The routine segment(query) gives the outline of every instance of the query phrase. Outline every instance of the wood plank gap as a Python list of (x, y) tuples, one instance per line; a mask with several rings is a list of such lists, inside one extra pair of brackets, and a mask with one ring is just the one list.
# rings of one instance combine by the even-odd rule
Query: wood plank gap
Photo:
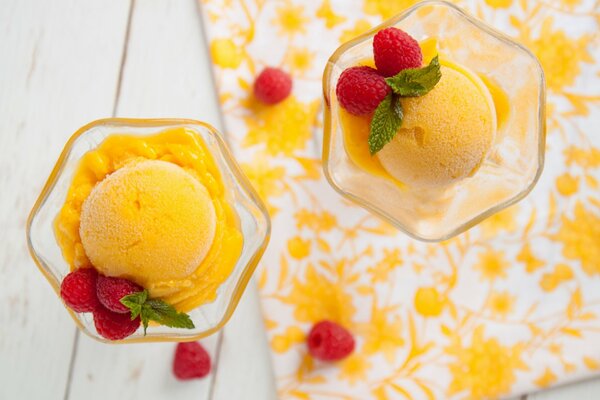
[(64, 396), (64, 400), (68, 400), (70, 396), (74, 367), (77, 354), (79, 338), (80, 336), (80, 332), (78, 328), (75, 328), (75, 335), (73, 343), (69, 365), (69, 369), (66, 384)]
[[(230, 139), (228, 134), (224, 116), (220, 103), (219, 94), (216, 84), (216, 77), (215, 70), (212, 66), (212, 57), (210, 53), (210, 43), (207, 29), (203, 20), (203, 6), (202, 8), (199, 1), (195, 0), (190, 0), (195, 3), (197, 11), (198, 21), (202, 33), (202, 37), (208, 52), (208, 57), (211, 58), (210, 64), (212, 68), (209, 68), (211, 79), (212, 92), (215, 96), (216, 104), (218, 104), (218, 117), (220, 126), (216, 127), (222, 134), (227, 144), (231, 147)], [(220, 340), (219, 345), (220, 347)]]
[(224, 333), (223, 335), (223, 329), (218, 332), (218, 338), (216, 346), (215, 354), (214, 359), (213, 370), (210, 379), (211, 379), (210, 383), (209, 390), (208, 400), (212, 400), (214, 399), (216, 383), (220, 358), (223, 339)]
[(115, 93), (115, 98), (112, 113), (112, 117), (115, 117), (118, 107), (121, 94), (121, 90), (123, 77), (124, 67), (126, 62), (132, 21), (133, 12), (135, 7), (135, 0), (130, 0), (130, 4), (129, 11), (125, 33), (121, 58), (121, 60)]

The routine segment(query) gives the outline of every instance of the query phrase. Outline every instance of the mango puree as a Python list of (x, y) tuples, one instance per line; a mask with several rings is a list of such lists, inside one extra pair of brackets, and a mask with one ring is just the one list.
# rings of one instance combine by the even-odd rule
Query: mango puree
[[(106, 275), (127, 277), (149, 290), (151, 297), (159, 297), (183, 313), (215, 299), (217, 289), (230, 275), (241, 253), (243, 240), (236, 214), (229, 204), (218, 167), (201, 138), (193, 131), (183, 128), (172, 128), (151, 136), (110, 135), (96, 148), (83, 156), (76, 170), (63, 207), (54, 221), (55, 235), (64, 257), (73, 269), (84, 267), (94, 267)], [(110, 241), (96, 245), (95, 238), (102, 234), (102, 229), (94, 229), (93, 223), (86, 221), (93, 231), (85, 246), (94, 249), (94, 259), (103, 261), (94, 266), (87, 255), (80, 235), (82, 206), (95, 187), (112, 173), (120, 170), (116, 177), (126, 172), (144, 174), (149, 165), (149, 173), (167, 177), (156, 182), (156, 186), (176, 190), (180, 187), (190, 191), (172, 199), (205, 199), (212, 206), (199, 208), (174, 203), (162, 193), (139, 193), (139, 186), (134, 190), (120, 189), (101, 190), (111, 198), (105, 198), (91, 215), (100, 215), (99, 220), (111, 215), (109, 227), (118, 233), (111, 238), (118, 246), (119, 239), (125, 241), (124, 250), (115, 259), (116, 266), (110, 264)], [(183, 255), (174, 253), (198, 249), (198, 244), (190, 245), (185, 237), (175, 237), (180, 232), (205, 233), (214, 237), (203, 238), (208, 244), (191, 269), (172, 268), (168, 265)], [(138, 232), (145, 244), (157, 242), (156, 256), (151, 247), (143, 251), (130, 251), (129, 243), (135, 235), (135, 224), (124, 230), (117, 222), (121, 216), (125, 222), (134, 221), (140, 208), (151, 214), (141, 217), (139, 227), (143, 226), (143, 232)], [(112, 207), (112, 203), (119, 203), (119, 193), (127, 195), (136, 191), (138, 197), (134, 201), (135, 207), (124, 206)], [(201, 218), (207, 219), (209, 228), (198, 229), (184, 220), (190, 215), (197, 216), (196, 222), (202, 224)], [(157, 217), (153, 207), (164, 207), (169, 216), (163, 220)], [(185, 175), (180, 184), (168, 181), (168, 177), (178, 177), (178, 173)], [(143, 175), (134, 179), (129, 175), (126, 182), (148, 181)], [(168, 163), (181, 168), (164, 167), (146, 160)], [(156, 266), (145, 270), (140, 260)], [(131, 243), (131, 249), (140, 244), (136, 241)], [(102, 207), (108, 208), (111, 212), (103, 213)], [(185, 260), (195, 260), (194, 255)], [(146, 182), (146, 187), (153, 187)], [(151, 203), (154, 198), (158, 203)], [(164, 258), (164, 265), (159, 264)]]

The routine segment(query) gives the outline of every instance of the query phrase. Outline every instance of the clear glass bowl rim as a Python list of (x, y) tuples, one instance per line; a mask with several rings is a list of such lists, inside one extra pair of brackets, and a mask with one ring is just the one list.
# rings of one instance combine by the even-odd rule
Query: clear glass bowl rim
[(90, 333), (77, 317), (74, 312), (65, 306), (66, 309), (80, 331), (95, 340), (111, 344), (151, 342), (179, 342), (194, 341), (209, 336), (223, 328), (232, 316), (269, 242), (271, 233), (271, 221), (266, 207), (249, 181), (240, 168), (225, 141), (217, 129), (207, 123), (191, 119), (175, 118), (105, 118), (92, 121), (78, 129), (67, 141), (29, 215), (26, 224), (26, 239), (29, 252), (37, 267), (49, 283), (58, 297), (60, 297), (60, 285), (43, 265), (31, 241), (31, 227), (35, 217), (55, 185), (76, 140), (87, 133), (93, 128), (107, 125), (129, 127), (155, 127), (181, 125), (195, 125), (206, 129), (215, 138), (220, 151), (224, 154), (224, 159), (242, 188), (257, 207), (264, 218), (266, 224), (264, 238), (243, 270), (236, 284), (222, 318), (215, 326), (192, 336), (169, 335), (133, 338), (128, 338), (121, 341), (113, 341), (104, 339)]
[[(541, 64), (535, 55), (528, 49), (505, 34), (486, 24), (455, 5), (443, 0), (426, 0), (415, 5), (352, 40), (341, 45), (330, 57), (325, 68), (322, 81), (322, 86), (324, 101), (324, 132), (322, 156), (323, 160), (323, 172), (328, 182), (339, 194), (364, 208), (383, 219), (411, 238), (426, 242), (438, 242), (446, 240), (464, 232), (494, 214), (520, 201), (532, 191), (540, 178), (544, 167), (546, 140), (546, 91), (545, 76)], [(451, 9), (473, 25), (499, 40), (524, 52), (534, 61), (539, 72), (538, 86), (540, 90), (538, 98), (539, 105), (538, 114), (539, 130), (537, 171), (530, 184), (515, 196), (506, 201), (499, 204), (476, 216), (442, 237), (433, 239), (421, 236), (409, 230), (397, 220), (384, 211), (372, 205), (360, 198), (346, 191), (336, 183), (329, 171), (329, 155), (332, 130), (331, 115), (331, 102), (329, 91), (333, 67), (347, 50), (373, 36), (380, 30), (393, 26), (412, 15), (420, 9), (429, 6), (447, 7)]]

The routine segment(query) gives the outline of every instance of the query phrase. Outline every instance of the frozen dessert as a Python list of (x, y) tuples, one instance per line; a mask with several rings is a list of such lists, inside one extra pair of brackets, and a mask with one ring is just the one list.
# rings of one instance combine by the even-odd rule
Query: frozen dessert
[(77, 169), (63, 207), (55, 221), (55, 234), (64, 256), (74, 270), (91, 266), (104, 276), (127, 279), (147, 290), (150, 298), (160, 299), (183, 313), (215, 299), (218, 288), (230, 275), (241, 253), (243, 242), (236, 213), (231, 206), (218, 168), (202, 139), (192, 131), (184, 128), (172, 128), (151, 136), (111, 135), (94, 149), (83, 156)]
[(408, 97), (400, 99), (404, 113), (404, 118), (396, 136), (377, 153), (377, 157), (386, 171), (397, 180), (411, 186), (425, 186), (446, 185), (475, 173), (493, 142), (496, 130), (496, 115), (493, 101), (483, 82), (474, 74), (442, 65), (440, 82), (427, 94), (420, 97)]
[[(342, 72), (337, 82), (335, 95), (340, 107), (336, 110), (345, 152), (354, 165), (364, 171), (393, 185), (395, 190), (373, 180), (372, 186), (352, 179), (355, 195), (372, 196), (379, 191), (376, 202), (388, 208), (387, 212), (401, 217), (411, 229), (434, 232), (452, 219), (464, 218), (480, 205), (474, 198), (467, 207), (450, 210), (455, 201), (457, 184), (476, 175), (490, 154), (497, 136), (499, 122), (504, 121), (509, 110), (508, 103), (502, 91), (489, 79), (485, 80), (466, 67), (450, 60), (438, 50), (436, 38), (430, 38), (420, 43), (398, 28), (386, 28), (376, 34), (373, 41), (374, 58), (363, 58)], [(494, 192), (500, 197), (505, 195), (506, 189), (498, 186)], [(340, 172), (340, 176), (353, 177)], [(460, 196), (468, 196), (463, 191)]]
[(366, 33), (340, 46), (329, 59), (323, 76), (324, 110), (323, 168), (328, 182), (346, 199), (363, 207), (416, 239), (431, 241), (445, 240), (465, 231), (487, 217), (521, 199), (533, 188), (542, 170), (545, 132), (544, 111), (544, 77), (535, 57), (521, 46), (482, 27), (482, 23), (447, 4), (439, 3), (423, 3), (383, 23), (380, 28)]
[(267, 245), (270, 234), (268, 211), (235, 162), (220, 133), (206, 123), (185, 119), (138, 119), (110, 118), (91, 122), (80, 128), (67, 142), (33, 208), (27, 222), (27, 242), (33, 259), (60, 299), (78, 327), (92, 338), (105, 342), (187, 341), (200, 339), (222, 328), (231, 317)]
[(162, 280), (181, 279), (191, 275), (207, 254), (214, 239), (216, 223), (215, 210), (208, 192), (200, 182), (180, 167), (168, 162), (156, 160), (133, 162), (116, 171), (97, 184), (82, 205), (80, 232), (83, 248), (93, 266), (104, 275), (126, 277), (145, 286)]
[[(383, 89), (373, 94), (373, 87), (382, 87), (383, 77), (377, 74), (374, 63), (368, 59), (343, 72), (336, 91), (342, 107), (339, 116), (344, 137), (345, 148), (355, 163), (371, 173), (391, 179), (401, 186), (417, 188), (445, 187), (456, 181), (474, 174), (486, 156), (495, 138), (497, 127), (497, 112), (492, 94), (482, 79), (467, 68), (438, 56), (434, 40), (428, 40), (421, 46), (401, 31), (390, 28), (377, 34), (402, 34), (403, 45), (420, 55), (416, 48), (423, 48), (422, 57), (411, 56), (411, 67), (423, 61), (431, 63), (435, 56), (439, 64), (439, 80), (425, 93), (406, 96), (398, 96), (397, 100), (401, 107), (401, 123), (384, 145), (375, 152), (369, 148), (375, 109), (393, 90)], [(351, 79), (360, 82), (361, 78), (370, 80), (364, 83), (372, 88), (359, 94), (346, 82), (356, 85)], [(362, 98), (371, 96), (374, 101), (369, 104)], [(362, 70), (363, 76), (353, 77), (350, 73), (358, 74)], [(357, 97), (348, 102), (349, 94)], [(401, 73), (404, 69), (391, 69)]]

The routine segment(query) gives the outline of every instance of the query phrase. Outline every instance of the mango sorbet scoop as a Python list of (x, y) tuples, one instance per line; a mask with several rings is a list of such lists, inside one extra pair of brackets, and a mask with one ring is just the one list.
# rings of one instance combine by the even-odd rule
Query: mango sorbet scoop
[(141, 284), (185, 278), (194, 272), (207, 254), (215, 237), (216, 221), (215, 210), (210, 195), (204, 186), (187, 171), (172, 163), (156, 160), (132, 161), (116, 171), (97, 184), (84, 202), (81, 213), (80, 234), (85, 252), (96, 269), (103, 275), (125, 277)]
[(448, 184), (471, 175), (478, 169), (494, 140), (496, 129), (496, 115), (493, 100), (483, 82), (473, 73), (461, 67), (452, 68), (441, 66), (441, 80), (427, 95), (420, 97), (407, 97), (401, 99), (404, 115), (404, 119), (397, 135), (376, 155), (384, 169), (392, 176), (401, 182), (413, 186), (429, 187)]

